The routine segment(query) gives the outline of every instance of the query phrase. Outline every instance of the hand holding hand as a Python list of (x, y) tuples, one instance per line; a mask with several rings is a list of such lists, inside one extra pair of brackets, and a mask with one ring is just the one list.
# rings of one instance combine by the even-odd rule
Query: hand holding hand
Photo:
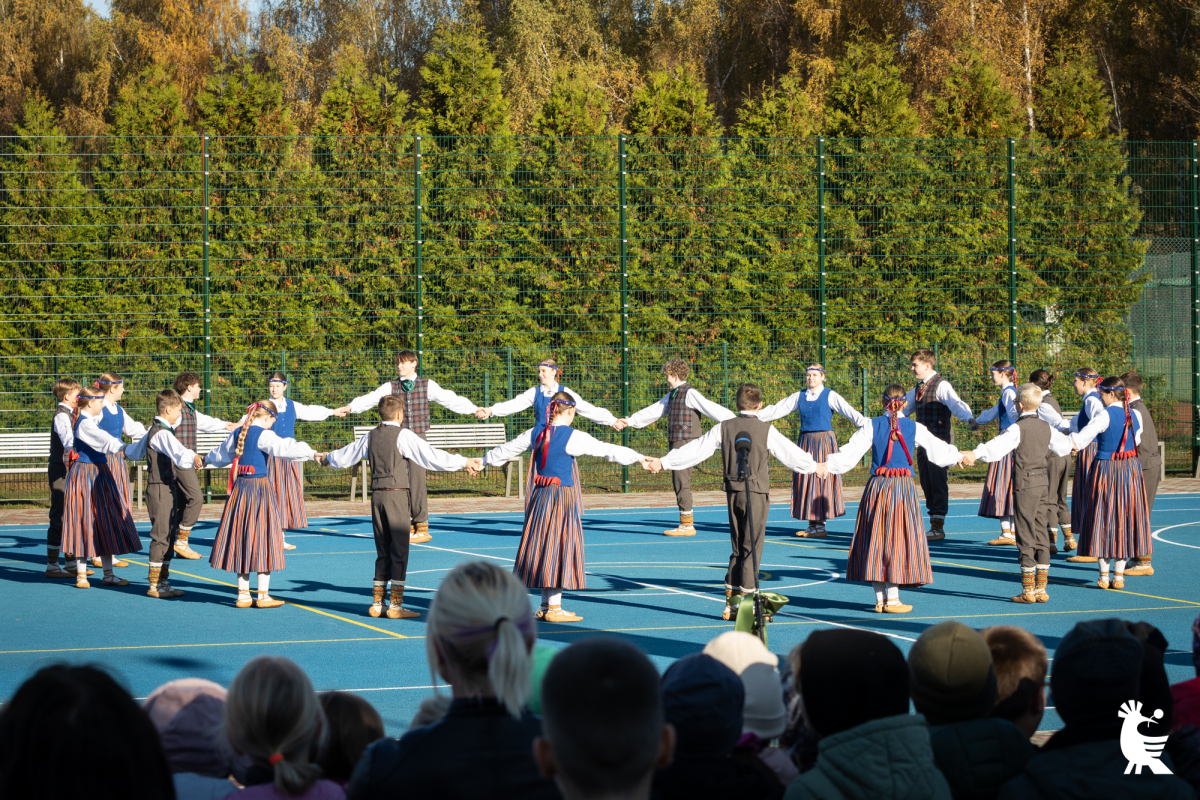
[(345, 406), (340, 408), (333, 410), (332, 415), (339, 418), (344, 418), (348, 415), (350, 411), (349, 406)]
[(493, 414), (489, 409), (480, 407), (474, 413), (477, 419), (482, 420), (486, 420)]
[(204, 457), (198, 454), (196, 454), (194, 458), (194, 468), (198, 470), (203, 469), (204, 465)]
[(829, 476), (829, 469), (827, 463), (822, 462), (817, 464), (814, 474), (818, 477), (824, 479)]
[(234, 422), (226, 422), (224, 426), (227, 432), (232, 432), (238, 429), (239, 425)]
[(482, 458), (469, 458), (467, 460), (466, 469), (471, 476), (475, 476), (481, 473), (484, 467)]
[(629, 425), (628, 420), (624, 419), (618, 419), (611, 425), (617, 431), (621, 431)]
[(643, 460), (643, 468), (649, 471), (653, 474), (656, 474), (662, 471), (663, 467), (659, 458), (649, 457), (645, 457)]
[(960, 453), (961, 457), (959, 464), (960, 468), (965, 468), (973, 466), (977, 460), (973, 452)]

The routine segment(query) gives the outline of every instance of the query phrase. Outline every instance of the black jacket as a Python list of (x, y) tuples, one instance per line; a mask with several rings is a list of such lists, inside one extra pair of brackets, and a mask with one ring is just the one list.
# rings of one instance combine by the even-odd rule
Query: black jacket
[(384, 738), (372, 744), (356, 766), (347, 789), (348, 800), (378, 800), (405, 797), (451, 800), (517, 799), (526, 800), (560, 800), (561, 796), (555, 784), (541, 777), (532, 754), (532, 742), (542, 732), (540, 719), (527, 710), (520, 720), (514, 718), (494, 699), (460, 699), (454, 699), (445, 718), (433, 724), (411, 730), (398, 739)]

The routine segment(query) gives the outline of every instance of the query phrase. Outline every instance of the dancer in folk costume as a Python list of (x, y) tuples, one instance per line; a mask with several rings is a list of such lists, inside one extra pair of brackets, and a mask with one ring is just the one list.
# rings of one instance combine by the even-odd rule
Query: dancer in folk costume
[[(610, 411), (595, 406), (582, 399), (577, 393), (559, 383), (562, 372), (554, 358), (545, 358), (538, 365), (539, 386), (530, 388), (517, 397), (476, 411), (476, 417), (482, 420), (492, 416), (505, 417), (533, 407), (535, 424), (544, 424), (547, 408), (557, 392), (566, 392), (575, 403), (574, 409), (576, 413), (601, 425), (615, 427), (617, 419)], [(576, 470), (571, 489), (576, 494), (575, 503), (581, 506), (582, 500), (581, 484)], [(534, 485), (538, 472), (538, 466), (535, 459), (531, 459), (528, 474), (527, 485)], [(528, 507), (533, 495), (527, 493), (526, 502)]]
[[(121, 377), (113, 373), (103, 373), (92, 385), (93, 390), (99, 389), (104, 394), (102, 414), (97, 419), (99, 425), (106, 433), (120, 441), (125, 434), (135, 441), (145, 435), (146, 427), (141, 423), (132, 419), (119, 403), (125, 390), (125, 383)], [(111, 472), (127, 510), (132, 516), (132, 496), (127, 461), (123, 452), (109, 453), (109, 463)], [(114, 567), (127, 567), (129, 563), (119, 559), (114, 559)], [(92, 566), (101, 566), (99, 559), (93, 559)]]
[[(826, 374), (822, 364), (812, 363), (806, 369), (807, 391), (794, 393), (781, 402), (763, 408), (757, 417), (764, 422), (770, 422), (795, 412), (801, 417), (801, 430), (796, 443), (819, 463), (824, 462), (828, 455), (839, 451), (833, 429), (833, 412), (837, 412), (860, 428), (871, 423), (838, 393), (824, 386)], [(841, 475), (818, 476), (814, 474), (793, 473), (791, 514), (794, 519), (809, 521), (807, 529), (796, 533), (800, 538), (826, 538), (825, 520), (846, 515)]]
[[(920, 384), (906, 394), (903, 415), (913, 419), (927, 429), (933, 437), (947, 444), (953, 444), (952, 416), (969, 425), (973, 420), (971, 409), (957, 394), (950, 382), (938, 373), (935, 353), (927, 349), (919, 349), (910, 356), (910, 368)], [(947, 467), (940, 466), (927, 456), (924, 447), (918, 447), (915, 455), (920, 485), (925, 496), (930, 525), (927, 537), (930, 542), (945, 539), (944, 525), (949, 499)], [(940, 453), (945, 449), (934, 446)]]
[[(687, 362), (677, 358), (668, 361), (661, 367), (670, 391), (657, 402), (625, 418), (617, 420), (613, 427), (619, 431), (627, 427), (638, 429), (645, 428), (665, 415), (668, 419), (668, 443), (671, 450), (682, 447), (702, 435), (701, 414), (718, 423), (736, 416), (724, 407), (709, 400), (686, 381), (690, 370)], [(665, 536), (680, 537), (695, 535), (691, 481), (692, 470), (688, 469), (672, 470), (672, 481), (680, 516), (679, 526), (663, 532)]]
[[(1120, 376), (1125, 385), (1125, 397), (1129, 409), (1138, 413), (1143, 426), (1138, 444), (1138, 459), (1141, 465), (1146, 496), (1148, 518), (1152, 518), (1152, 512), (1162, 471), (1161, 462), (1162, 455), (1160, 450), (1156, 427), (1146, 405), (1141, 397), (1144, 385), (1141, 376), (1134, 372), (1129, 372)], [(1125, 576), (1146, 576), (1155, 574), (1151, 561), (1151, 554), (1136, 556), (1135, 565), (1126, 569)]]
[[(1000, 520), (1001, 536), (986, 543), (993, 546), (1016, 545), (1012, 522), (1013, 510), (1012, 457), (1010, 453), (1001, 458), (990, 461), (978, 511), (978, 516)], [(1001, 435), (1017, 422), (1019, 415), (1016, 404), (1015, 369), (1011, 361), (1002, 360), (994, 363), (990, 368), (990, 376), (993, 382), (1000, 390), (1000, 400), (991, 408), (979, 414), (970, 426), (972, 431), (997, 420)]]
[[(1078, 549), (1078, 554), (1068, 557), (1068, 562), (1096, 562), (1097, 557), (1087, 554), (1091, 551), (1088, 539), (1089, 533), (1083, 524), (1087, 511), (1087, 494), (1091, 466), (1097, 450), (1097, 444), (1093, 441), (1085, 447), (1080, 448), (1075, 457), (1071, 499), (1071, 531), (1064, 531), (1064, 550), (1071, 551)], [(1104, 405), (1096, 387), (1101, 376), (1092, 368), (1086, 367), (1075, 371), (1073, 389), (1082, 399), (1082, 408), (1070, 421), (1060, 420), (1056, 428), (1065, 433), (1077, 433), (1086, 427), (1091, 420), (1104, 412)]]
[[(1099, 588), (1124, 588), (1124, 571), (1127, 560), (1152, 554), (1148, 509), (1142, 470), (1137, 454), (1137, 447), (1144, 427), (1140, 413), (1129, 408), (1124, 399), (1124, 385), (1119, 377), (1107, 377), (1097, 387), (1104, 409), (1090, 418), (1084, 427), (1070, 437), (1079, 452), (1094, 444), (1095, 456), (1088, 470), (1088, 482), (1084, 498), (1085, 509), (1080, 528), (1080, 553), (1099, 561)], [(1110, 561), (1113, 573), (1110, 582)]]
[(75, 565), (72, 558), (68, 557), (67, 570), (59, 566), (59, 555), (62, 543), (66, 485), (68, 472), (68, 457), (74, 446), (73, 425), (77, 399), (82, 388), (78, 381), (68, 378), (56, 381), (53, 391), (57, 401), (57, 406), (51, 420), (50, 445), (47, 469), (50, 494), (49, 525), (47, 533), (47, 560), (45, 574), (47, 578), (76, 578)]
[(576, 458), (586, 455), (625, 465), (640, 463), (644, 457), (632, 449), (599, 441), (588, 434), (570, 427), (575, 418), (578, 400), (568, 391), (557, 391), (548, 400), (542, 422), (512, 440), (489, 451), (483, 458), (483, 465), (501, 465), (532, 449), (531, 460), (537, 464), (536, 475), (528, 487), (525, 521), (513, 571), (527, 587), (542, 589), (542, 601), (536, 616), (547, 622), (578, 622), (583, 618), (562, 608), (562, 592), (586, 589), (581, 496)]
[[(284, 603), (268, 595), (270, 573), (285, 568), (282, 514), (269, 473), (269, 459), (304, 461), (321, 456), (305, 443), (277, 435), (271, 428), (277, 424), (277, 411), (273, 401), (267, 400), (250, 405), (239, 429), (230, 434), (220, 446), (211, 450), (205, 458), (205, 463), (216, 468), (230, 466), (229, 491), (209, 560), (212, 567), (237, 574), (238, 596), (235, 607), (275, 608)], [(252, 602), (249, 587), (250, 572), (258, 573), (257, 599)]]
[(1046, 517), (1051, 507), (1045, 500), (1050, 488), (1049, 458), (1067, 456), (1072, 450), (1072, 442), (1038, 415), (1038, 410), (1043, 402), (1043, 390), (1032, 382), (1021, 386), (1018, 391), (1018, 420), (989, 441), (979, 445), (971, 452), (964, 454), (961, 464), (969, 467), (978, 459), (993, 465), (1007, 458), (1010, 462), (1013, 503), (1013, 526), (1022, 578), (1022, 593), (1012, 598), (1014, 602), (1029, 604), (1048, 601), (1047, 585), (1050, 562), (1050, 530)]
[[(758, 586), (755, 565), (761, 564), (769, 506), (770, 479), (768, 453), (794, 472), (822, 475), (826, 471), (811, 456), (757, 416), (763, 407), (761, 388), (754, 384), (746, 383), (739, 386), (736, 397), (739, 414), (736, 418), (719, 423), (702, 437), (657, 459), (647, 459), (643, 466), (654, 472), (664, 468), (673, 470), (690, 468), (709, 458), (720, 448), (722, 454), (732, 550), (725, 582), (726, 604), (721, 617), (726, 620), (734, 619), (743, 596), (755, 594)], [(737, 441), (747, 439), (751, 442), (746, 457), (747, 477), (739, 478)]]
[[(114, 556), (139, 551), (141, 544), (131, 513), (122, 498), (112, 466), (112, 455), (121, 454), (125, 446), (121, 439), (110, 434), (101, 426), (105, 395), (93, 385), (78, 395), (76, 417), (73, 422), (74, 460), (67, 477), (62, 548), (75, 556), (76, 584), (78, 588), (89, 588), (87, 565), (89, 559), (96, 559), (104, 570), (103, 586), (126, 586), (129, 582), (113, 574)], [(119, 462), (124, 469), (123, 455)]]
[[(384, 396), (396, 396), (402, 399), (404, 407), (402, 427), (425, 439), (431, 424), (430, 404), (436, 404), (462, 415), (477, 414), (479, 409), (473, 402), (439, 385), (436, 381), (418, 375), (418, 354), (410, 350), (402, 350), (397, 355), (397, 370), (399, 379), (384, 383), (371, 393), (356, 398), (337, 411), (359, 414), (376, 407)], [(430, 541), (427, 481), (425, 470), (419, 461), (407, 461), (410, 509), (412, 524), (409, 543), (418, 544)]]
[[(268, 476), (278, 501), (283, 530), (301, 530), (309, 527), (304, 503), (303, 482), (300, 460), (271, 455), (268, 462)], [(345, 417), (347, 412), (343, 409), (331, 409), (321, 406), (303, 404), (286, 399), (287, 377), (284, 373), (276, 371), (268, 376), (269, 395), (275, 412), (273, 430), (275, 436), (286, 440), (295, 438), (295, 424), (298, 420), (320, 422), (331, 416)], [(297, 546), (287, 543), (285, 538), (283, 545), (284, 550), (294, 550)], [(245, 418), (238, 423), (244, 425)]]
[[(1048, 458), (1049, 489), (1046, 495), (1047, 511), (1045, 517), (1049, 534), (1051, 555), (1058, 553), (1057, 542), (1058, 526), (1062, 526), (1065, 539), (1073, 537), (1070, 509), (1067, 500), (1067, 489), (1070, 471), (1070, 454), (1062, 456), (1051, 454)], [(1038, 416), (1058, 432), (1067, 427), (1063, 422), (1061, 407), (1051, 391), (1055, 375), (1044, 369), (1038, 369), (1030, 374), (1030, 382), (1042, 389), (1042, 402), (1038, 409)]]
[[(195, 403), (201, 394), (201, 375), (192, 371), (183, 371), (175, 378), (173, 384), (174, 391), (180, 396), (182, 403), (180, 420), (173, 433), (182, 446), (193, 451), (197, 450), (197, 433), (227, 433), (237, 429), (237, 423), (227, 422), (196, 411)], [(178, 533), (174, 541), (173, 550), (175, 555), (188, 560), (201, 559), (201, 554), (190, 547), (190, 533), (199, 519), (203, 503), (203, 496), (197, 470), (189, 469), (177, 472), (175, 477), (178, 493)]]
[(181, 596), (185, 593), (169, 585), (170, 564), (179, 530), (179, 515), (186, 502), (178, 477), (186, 472), (192, 472), (203, 466), (203, 458), (182, 444), (173, 432), (181, 425), (183, 401), (174, 390), (165, 390), (156, 397), (156, 417), (146, 435), (125, 450), (127, 458), (135, 462), (145, 457), (148, 463), (148, 480), (146, 502), (151, 522), (151, 542), (149, 554), (148, 596), (165, 599)]
[(370, 460), (372, 524), (377, 553), (369, 616), (378, 617), (385, 612), (383, 602), (390, 582), (390, 601), (385, 615), (390, 619), (406, 619), (420, 617), (418, 612), (402, 608), (410, 546), (411, 512), (410, 494), (412, 481), (408, 464), (418, 464), (422, 470), (455, 471), (467, 468), (473, 476), (483, 467), (480, 459), (470, 459), (432, 447), (411, 429), (404, 428), (404, 400), (388, 393), (380, 399), (378, 406), (381, 424), (351, 444), (329, 453), (320, 463), (333, 468), (349, 468), (365, 458)]
[(958, 463), (962, 458), (956, 447), (936, 436), (921, 423), (902, 417), (906, 402), (903, 386), (891, 384), (883, 392), (884, 414), (871, 420), (869, 425), (859, 429), (839, 452), (830, 455), (824, 464), (831, 474), (843, 474), (856, 466), (868, 451), (872, 452), (871, 472), (860, 503), (848, 559), (846, 580), (871, 583), (875, 593), (875, 613), (908, 613), (913, 606), (900, 603), (898, 587), (922, 586), (933, 582), (927, 541), (922, 529), (919, 503), (912, 477), (913, 451), (921, 446), (930, 464), (939, 469)]

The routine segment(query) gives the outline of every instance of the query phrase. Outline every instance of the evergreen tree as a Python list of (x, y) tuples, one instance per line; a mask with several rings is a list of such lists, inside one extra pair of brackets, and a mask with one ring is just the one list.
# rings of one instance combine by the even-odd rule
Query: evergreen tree
[(777, 83), (767, 86), (759, 96), (746, 101), (739, 110), (736, 131), (740, 137), (758, 139), (802, 139), (812, 136), (821, 129), (820, 111), (804, 87), (801, 78), (796, 73), (787, 73)]
[(1027, 127), (1021, 118), (1018, 99), (1003, 86), (999, 70), (977, 49), (968, 49), (962, 59), (951, 64), (942, 90), (936, 97), (928, 98), (934, 110), (933, 133), (938, 137), (956, 139), (1020, 138)]
[[(431, 48), (420, 71), (423, 84), (417, 116), (432, 135), (438, 137), (480, 136), (503, 136), (509, 134), (508, 109), (501, 87), (501, 73), (478, 25), (470, 20), (444, 25), (435, 34)], [(440, 144), (446, 150), (454, 149), (453, 143), (448, 140)]]

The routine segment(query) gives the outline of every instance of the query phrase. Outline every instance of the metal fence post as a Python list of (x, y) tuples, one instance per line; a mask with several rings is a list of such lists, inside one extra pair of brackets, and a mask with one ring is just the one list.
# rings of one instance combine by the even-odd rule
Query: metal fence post
[[(280, 370), (286, 379), (288, 377), (287, 362), (287, 351), (285, 348), (281, 348), (280, 353)], [(285, 389), (285, 397), (290, 397), (290, 388)]]
[(414, 183), (415, 215), (414, 219), (415, 265), (416, 323), (416, 333), (417, 367), (419, 375), (422, 368), (423, 352), (423, 286), (422, 263), (422, 206), (421, 202), (422, 172), (421, 135), (414, 135)]
[[(203, 344), (204, 352), (203, 375), (203, 407), (206, 415), (211, 415), (211, 368), (212, 364), (211, 341), (210, 242), (210, 207), (209, 186), (210, 166), (208, 140), (206, 132), (201, 131), (202, 153), (203, 195), (202, 265), (203, 269)], [(205, 503), (212, 503), (211, 471), (205, 469)]]
[[(868, 371), (864, 366), (861, 370), (862, 409), (862, 414), (870, 420), (871, 416), (869, 411), (868, 394)], [(863, 456), (862, 462), (864, 466), (870, 463), (868, 459), (869, 454)]]
[[(506, 348), (507, 388), (507, 392), (506, 399), (512, 400), (513, 396), (513, 371), (512, 348), (509, 344)], [(506, 436), (510, 429), (508, 423), (508, 417), (505, 417)]]
[(826, 245), (825, 222), (825, 170), (824, 139), (819, 137), (817, 166), (818, 176), (817, 192), (818, 210), (818, 256), (819, 290), (819, 360), (826, 368), (826, 332), (827, 328), (826, 307)]
[(1015, 175), (1016, 171), (1015, 154), (1015, 140), (1010, 137), (1007, 141), (1008, 169), (1007, 189), (1008, 207), (1008, 250), (1009, 272), (1009, 361), (1015, 364), (1017, 359), (1016, 352), (1017, 289), (1016, 284), (1016, 196)]
[(1192, 306), (1191, 310), (1192, 378), (1191, 384), (1192, 406), (1192, 448), (1193, 476), (1200, 475), (1200, 160), (1200, 146), (1193, 140), (1191, 148), (1190, 182), (1191, 216), (1191, 274), (1190, 279)]
[[(621, 347), (622, 417), (628, 417), (630, 413), (629, 380), (629, 344), (628, 317), (627, 226), (626, 185), (626, 143), (625, 136), (621, 134), (618, 138), (618, 173), (619, 234), (620, 300)], [(630, 474), (628, 466), (622, 466), (622, 485), (624, 493), (630, 491)], [(623, 445), (629, 447), (629, 428), (622, 431)]]
[(722, 353), (723, 396), (723, 404), (727, 409), (730, 405), (729, 396), (729, 382), (728, 359), (728, 345), (727, 341), (721, 341)]

